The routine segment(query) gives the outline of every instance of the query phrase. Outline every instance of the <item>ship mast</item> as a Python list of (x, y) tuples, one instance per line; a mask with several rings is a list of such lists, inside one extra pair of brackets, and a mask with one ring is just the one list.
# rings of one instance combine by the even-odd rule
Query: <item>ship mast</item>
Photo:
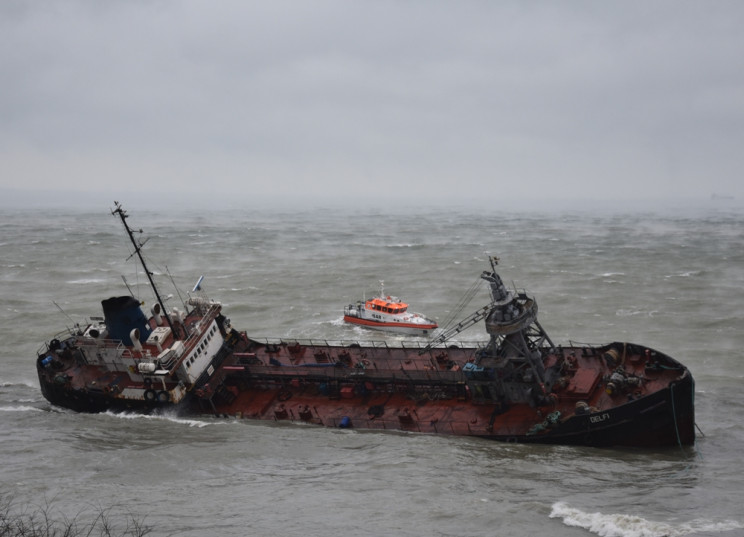
[[(152, 277), (153, 273), (148, 269), (144, 258), (141, 252), (141, 244), (136, 241), (132, 230), (126, 222), (127, 214), (119, 202), (114, 201), (116, 208), (112, 211), (112, 215), (118, 215), (135, 249), (135, 251), (141, 263), (153, 290), (157, 301), (160, 307), (164, 317), (173, 334), (175, 339), (180, 339), (175, 327), (166, 311), (165, 305), (158, 291), (158, 289)], [(143, 231), (139, 230), (140, 234)]]

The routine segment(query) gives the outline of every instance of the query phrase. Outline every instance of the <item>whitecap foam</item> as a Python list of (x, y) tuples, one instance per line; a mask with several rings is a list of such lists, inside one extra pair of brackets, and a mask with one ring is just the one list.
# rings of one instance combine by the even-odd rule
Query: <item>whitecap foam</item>
[(97, 278), (81, 278), (83, 279), (72, 280), (65, 282), (68, 284), (81, 284), (86, 285), (84, 284), (100, 283), (106, 281), (105, 279)]
[(702, 274), (702, 271), (696, 270), (691, 271), (687, 271), (678, 273), (669, 274), (664, 276), (665, 279), (676, 278), (687, 278), (699, 276)]
[(179, 418), (179, 417), (160, 414), (149, 414), (127, 413), (119, 413), (108, 411), (105, 414), (112, 417), (123, 419), (133, 419), (156, 420), (160, 420), (185, 425), (192, 427), (202, 428), (211, 425), (223, 424), (227, 422), (212, 422), (193, 419)]
[(11, 382), (0, 382), (0, 387), (1, 387), (24, 386), (30, 388), (38, 388), (38, 384), (35, 384), (29, 381), (25, 381)]
[(621, 317), (627, 317), (640, 315), (644, 316), (653, 317), (659, 312), (654, 310), (651, 311), (643, 310), (620, 309), (616, 311), (616, 316)]
[(702, 532), (715, 533), (732, 531), (744, 528), (744, 523), (728, 520), (718, 522), (706, 520), (693, 520), (688, 522), (673, 524), (649, 520), (639, 516), (619, 513), (605, 514), (600, 512), (588, 513), (572, 507), (562, 502), (556, 502), (552, 507), (550, 518), (561, 518), (566, 526), (582, 528), (601, 537), (676, 537)]
[(0, 411), (5, 412), (43, 412), (43, 410), (32, 406), (24, 405), (19, 405), (15, 406), (0, 406)]
[(338, 318), (330, 320), (328, 323), (332, 325), (333, 326), (346, 326), (343, 316)]

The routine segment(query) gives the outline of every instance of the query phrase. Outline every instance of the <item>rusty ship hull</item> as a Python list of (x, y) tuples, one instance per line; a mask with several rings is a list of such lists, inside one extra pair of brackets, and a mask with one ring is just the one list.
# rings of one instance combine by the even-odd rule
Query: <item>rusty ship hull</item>
[[(616, 343), (601, 347), (567, 347), (547, 357), (547, 365), (561, 371), (561, 387), (555, 387), (546, 398), (543, 393), (526, 402), (510, 403), (498, 400), (489, 368), (467, 372), (462, 366), (474, 363), (479, 352), (478, 346), (440, 349), (419, 355), (417, 349), (367, 345), (335, 346), (286, 342), (267, 344), (249, 340), (246, 349), (233, 364), (223, 368), (216, 392), (204, 392), (190, 404), (189, 411), (254, 419), (285, 420), (328, 426), (474, 436), (508, 442), (533, 442), (597, 446), (624, 445), (641, 446), (688, 445), (694, 441), (693, 379), (682, 365), (656, 351), (635, 345)], [(613, 374), (605, 359), (608, 350), (622, 348), (626, 349), (626, 374), (645, 379), (642, 386), (608, 392), (606, 379)]]
[[(311, 424), (319, 426), (481, 437), (498, 441), (576, 445), (660, 447), (692, 445), (695, 441), (694, 382), (688, 368), (666, 354), (636, 343), (616, 342), (603, 345), (555, 345), (537, 320), (537, 302), (525, 293), (508, 290), (496, 272), (497, 260), (491, 259), (491, 270), (480, 275), (490, 286), (491, 302), (425, 345), (405, 342), (393, 347), (385, 342), (274, 340), (256, 338), (232, 327), (222, 312), (222, 306), (204, 295), (197, 284), (184, 305), (185, 311), (167, 310), (152, 281), (156, 297), (150, 314), (145, 315), (134, 297), (116, 297), (103, 301), (104, 318), (95, 318), (41, 345), (36, 362), (42, 393), (52, 404), (81, 412), (176, 412), (181, 414)], [(482, 321), (491, 339), (477, 344), (455, 343), (453, 336)], [(140, 247), (126, 221), (127, 215), (117, 203), (114, 214), (120, 217), (138, 255)]]
[[(615, 343), (599, 347), (562, 347), (546, 358), (547, 367), (557, 367), (561, 374), (560, 386), (554, 387), (548, 397), (512, 404), (492, 400), (490, 373), (486, 370), (468, 372), (462, 368), (475, 360), (481, 347), (453, 346), (421, 353), (418, 347), (391, 347), (382, 342), (332, 344), (294, 341), (260, 342), (236, 331), (215, 373), (179, 403), (144, 395), (153, 383), (136, 383), (108, 371), (78, 364), (72, 354), (52, 371), (41, 365), (47, 354), (37, 360), (42, 393), (53, 404), (82, 412), (122, 411), (129, 412), (151, 412), (174, 411), (180, 414), (305, 423), (323, 426), (474, 436), (500, 441), (596, 446), (655, 446), (688, 445), (694, 443), (694, 381), (688, 370), (667, 355), (638, 345)], [(631, 376), (644, 379), (641, 385), (608, 393), (607, 384), (613, 370), (604, 358), (611, 349), (625, 349), (625, 371)], [(141, 398), (133, 399), (119, 396), (127, 389), (141, 392)], [(56, 382), (61, 372), (70, 377)]]

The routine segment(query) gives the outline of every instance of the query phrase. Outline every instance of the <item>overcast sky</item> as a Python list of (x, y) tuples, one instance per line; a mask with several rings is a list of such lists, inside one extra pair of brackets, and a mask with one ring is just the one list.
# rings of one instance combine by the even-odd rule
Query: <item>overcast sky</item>
[(290, 196), (315, 200), (345, 198), (504, 200), (530, 198), (662, 199), (668, 196), (710, 199), (712, 194), (744, 197), (744, 1), (418, 1), (286, 1), (205, 0), (49, 1), (3, 0), (0, 4), (0, 188), (105, 192), (130, 188), (158, 193), (176, 191), (210, 198), (249, 199), (254, 196)]

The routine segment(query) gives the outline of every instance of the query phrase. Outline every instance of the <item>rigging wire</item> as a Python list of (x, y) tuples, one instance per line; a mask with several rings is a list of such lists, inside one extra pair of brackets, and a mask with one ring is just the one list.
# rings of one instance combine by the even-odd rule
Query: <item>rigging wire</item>
[(137, 291), (137, 294), (140, 295), (140, 284), (139, 275), (140, 271), (138, 267), (139, 263), (139, 261), (135, 255), (135, 268), (134, 266), (135, 274), (135, 283)]
[(165, 265), (165, 270), (171, 282), (171, 283), (175, 289), (180, 301), (183, 306), (184, 310), (188, 310), (188, 309), (187, 305), (182, 296), (179, 288), (176, 284), (172, 275), (169, 270), (167, 265)]
[[(143, 254), (146, 259), (149, 266), (154, 268), (158, 273), (153, 273), (153, 277), (157, 274), (159, 276), (167, 276), (171, 283), (178, 297), (179, 301), (185, 310), (188, 310), (188, 306), (181, 292), (180, 287), (176, 283), (167, 265), (161, 265), (155, 261), (150, 256), (144, 255), (144, 251)], [(173, 295), (170, 295), (164, 299), (167, 300)]]
[(139, 298), (140, 294), (140, 283), (139, 274), (140, 276), (139, 261), (136, 249), (132, 251), (132, 245), (130, 241), (125, 241), (125, 249), (130, 252), (129, 256), (125, 259), (125, 263), (132, 259), (134, 260), (134, 271), (136, 295), (128, 283), (125, 276), (121, 275), (124, 284), (132, 297), (140, 301), (143, 299)]
[(463, 311), (472, 301), (478, 292), (483, 283), (483, 279), (479, 276), (455, 306), (450, 315), (445, 321), (442, 331), (445, 331), (451, 327), (461, 315)]
[[(77, 322), (69, 315), (64, 310), (56, 301), (52, 300), (52, 302), (63, 315), (71, 322), (73, 326), (78, 328), (79, 330), (79, 323)], [(66, 326), (67, 331), (71, 334), (73, 333), (73, 332), (72, 328)]]
[[(141, 264), (135, 249), (130, 254), (126, 261), (133, 259), (134, 261), (134, 268), (135, 286), (137, 297), (136, 297), (140, 302), (144, 303), (141, 297), (140, 272), (144, 271), (144, 267), (140, 268)], [(140, 251), (144, 257), (147, 257), (148, 262), (153, 262), (149, 257), (144, 255), (144, 250), (140, 249)], [(125, 279), (125, 284), (134, 298), (134, 295), (131, 289)], [(140, 248), (146, 243), (149, 238), (140, 243)], [(128, 249), (131, 250), (131, 243), (127, 242)]]
[[(141, 254), (147, 261), (147, 263), (157, 271), (157, 275), (167, 275), (171, 282), (185, 310), (188, 309), (180, 290), (169, 270), (167, 264), (163, 267), (151, 258), (142, 247), (151, 239), (148, 237), (143, 241), (138, 241), (139, 245), (139, 250)], [(139, 297), (140, 291), (140, 280), (141, 264), (136, 250), (132, 251), (128, 259), (134, 259), (135, 268), (134, 266), (137, 293)], [(127, 243), (128, 246), (131, 251), (131, 243)], [(131, 290), (125, 280), (128, 289)], [(154, 272), (150, 275), (155, 276)], [(143, 266), (141, 270), (145, 270)]]

